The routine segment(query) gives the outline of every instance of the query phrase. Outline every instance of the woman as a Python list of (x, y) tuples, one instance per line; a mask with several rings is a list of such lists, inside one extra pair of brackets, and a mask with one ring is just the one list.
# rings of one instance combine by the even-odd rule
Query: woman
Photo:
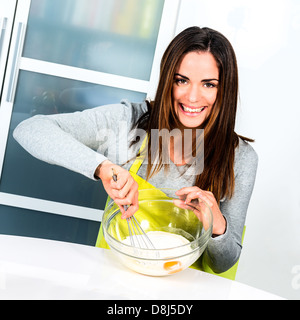
[[(166, 50), (161, 63), (161, 74), (155, 101), (150, 103), (134, 104), (125, 101), (117, 105), (101, 107), (75, 114), (48, 116), (38, 116), (22, 123), (14, 132), (15, 139), (33, 155), (42, 160), (65, 167), (94, 179), (101, 179), (107, 193), (120, 207), (124, 219), (134, 214), (138, 208), (138, 190), (148, 184), (162, 188), (175, 188), (181, 200), (176, 201), (176, 206), (192, 208), (197, 216), (199, 212), (193, 199), (204, 200), (212, 209), (214, 221), (213, 226), (213, 236), (205, 252), (206, 260), (214, 272), (220, 273), (229, 269), (238, 261), (242, 247), (241, 242), (248, 206), (254, 185), (258, 161), (256, 153), (249, 144), (251, 140), (238, 136), (234, 131), (236, 118), (238, 94), (238, 70), (234, 51), (228, 40), (220, 33), (208, 28), (191, 27), (185, 30), (174, 39)], [(166, 147), (163, 143), (154, 141), (154, 133), (169, 132), (176, 130), (177, 134), (168, 139)], [(204, 153), (193, 157), (198, 146), (198, 129), (204, 129)], [(189, 153), (183, 152), (182, 138), (189, 133), (191, 147)], [(147, 152), (147, 161), (141, 162), (133, 173), (132, 167), (136, 167), (136, 157)], [(126, 143), (111, 138), (126, 135)], [(199, 170), (200, 157), (204, 163), (203, 170)], [(117, 181), (112, 180), (112, 172), (117, 173)], [(120, 151), (122, 145), (126, 145), (126, 152)], [(127, 211), (122, 207), (130, 205)], [(102, 136), (108, 137), (107, 142)]]

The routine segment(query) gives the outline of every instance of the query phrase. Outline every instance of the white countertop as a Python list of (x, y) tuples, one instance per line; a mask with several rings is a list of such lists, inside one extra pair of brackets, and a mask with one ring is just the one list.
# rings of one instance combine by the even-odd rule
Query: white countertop
[(159, 278), (140, 275), (124, 267), (114, 258), (111, 251), (92, 247), (60, 242), (0, 235), (0, 299), (27, 299), (32, 300), (39, 299), (81, 299), (116, 300), (204, 300), (211, 299), (218, 300), (249, 299), (276, 300), (281, 298), (263, 291), (245, 285), (240, 283), (195, 270), (189, 269), (172, 276)]

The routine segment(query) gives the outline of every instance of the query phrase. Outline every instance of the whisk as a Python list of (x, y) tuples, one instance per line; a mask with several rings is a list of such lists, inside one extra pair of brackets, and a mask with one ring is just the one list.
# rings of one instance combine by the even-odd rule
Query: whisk
[(155, 249), (155, 247), (137, 220), (133, 215), (132, 217), (128, 218), (127, 219), (128, 228), (129, 232), (129, 236), (131, 244), (131, 246), (146, 249)]
[[(155, 247), (141, 226), (137, 219), (133, 216), (131, 217), (126, 219), (128, 227), (129, 235), (131, 246), (143, 249), (155, 249)], [(117, 175), (114, 170), (115, 169), (112, 169), (112, 173), (113, 173), (112, 177), (115, 182), (117, 182)], [(129, 206), (126, 205), (122, 207), (127, 211), (129, 207)]]

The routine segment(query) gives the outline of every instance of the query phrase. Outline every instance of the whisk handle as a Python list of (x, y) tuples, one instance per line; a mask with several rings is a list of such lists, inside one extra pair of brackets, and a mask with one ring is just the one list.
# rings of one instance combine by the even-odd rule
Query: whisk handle
[[(113, 168), (112, 170), (112, 174), (113, 173), (112, 178), (116, 183), (118, 180), (117, 175), (114, 170)], [(130, 206), (128, 205), (124, 205), (123, 207), (126, 213), (127, 209), (128, 210)]]

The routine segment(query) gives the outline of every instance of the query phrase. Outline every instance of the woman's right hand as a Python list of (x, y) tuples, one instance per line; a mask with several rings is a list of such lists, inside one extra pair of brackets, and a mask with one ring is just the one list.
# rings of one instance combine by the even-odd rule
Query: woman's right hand
[[(122, 215), (122, 219), (128, 218), (134, 215), (134, 214), (138, 209), (138, 185), (129, 172), (125, 169), (107, 160), (100, 165), (96, 171), (95, 175), (99, 177), (102, 181), (104, 187), (107, 193), (114, 201), (120, 208)], [(117, 181), (114, 181), (113, 174), (117, 175)], [(127, 210), (124, 209), (124, 206), (128, 206)]]

